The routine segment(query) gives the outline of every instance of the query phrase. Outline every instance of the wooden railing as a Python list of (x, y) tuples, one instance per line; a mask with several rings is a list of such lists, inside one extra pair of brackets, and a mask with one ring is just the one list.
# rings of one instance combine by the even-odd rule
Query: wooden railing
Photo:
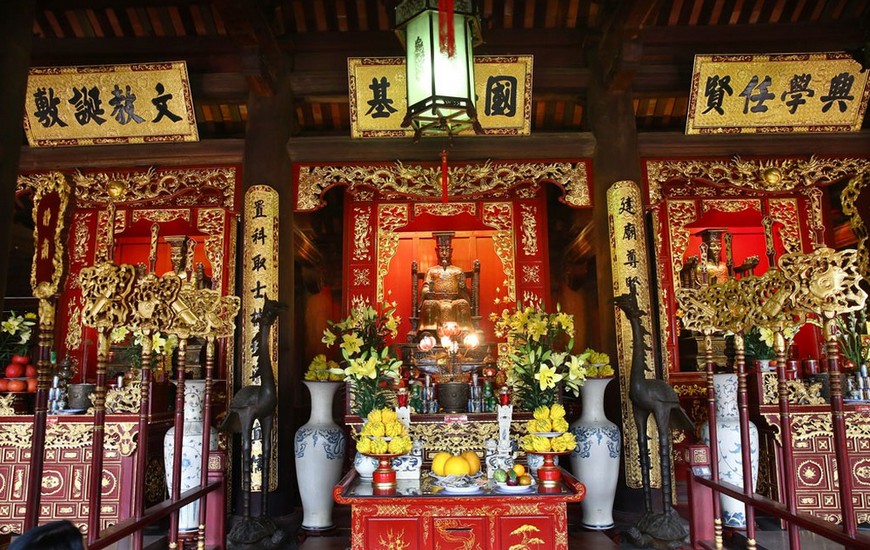
[[(727, 495), (746, 504), (746, 528), (747, 547), (754, 548), (756, 544), (755, 510), (760, 510), (782, 521), (787, 527), (790, 549), (800, 550), (800, 529), (805, 529), (850, 548), (870, 548), (870, 537), (858, 533), (852, 488), (853, 471), (849, 456), (839, 352), (834, 321), (837, 315), (863, 308), (867, 297), (855, 259), (856, 250), (838, 252), (820, 246), (810, 254), (787, 254), (781, 258), (777, 267), (760, 277), (751, 277), (696, 289), (680, 289), (677, 294), (685, 328), (704, 333), (710, 441), (716, 442), (716, 397), (713, 385), (713, 363), (710, 339), (714, 331), (729, 331), (735, 334), (735, 365), (738, 378), (738, 410), (740, 422), (743, 488), (719, 480), (717, 466), (717, 445), (689, 447), (687, 460), (691, 468), (689, 485), (691, 538), (693, 548), (723, 548), (723, 534), (719, 495)], [(789, 378), (786, 372), (785, 329), (803, 324), (809, 318), (818, 319), (823, 326), (827, 370), (830, 381), (829, 413), (840, 508), (841, 526), (799, 510), (792, 438), (794, 404), (789, 401)], [(749, 436), (749, 395), (742, 337), (756, 324), (774, 331), (777, 358), (776, 372), (779, 438), (782, 457), (778, 473), (779, 492), (784, 502), (773, 501), (755, 493), (752, 481)]]

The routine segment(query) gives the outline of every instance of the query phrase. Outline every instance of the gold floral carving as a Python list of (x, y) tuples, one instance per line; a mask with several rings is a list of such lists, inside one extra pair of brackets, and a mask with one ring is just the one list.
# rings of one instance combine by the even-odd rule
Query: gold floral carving
[(523, 204), (520, 206), (521, 214), (521, 233), (520, 233), (523, 251), (526, 256), (532, 256), (536, 255), (538, 251), (537, 242), (537, 226), (536, 207), (529, 205)]
[(809, 254), (787, 254), (781, 257), (779, 264), (784, 276), (795, 286), (791, 298), (796, 310), (814, 314), (824, 314), (827, 319), (834, 315), (862, 309), (867, 298), (867, 294), (861, 287), (862, 276), (858, 269), (856, 249), (838, 251), (825, 247), (819, 247)]
[(353, 209), (354, 225), (353, 240), (353, 261), (367, 261), (371, 259), (371, 239), (372, 235), (370, 217), (371, 210), (367, 207), (361, 207), (355, 206)]
[[(808, 413), (804, 414), (792, 412), (792, 425), (793, 441), (811, 441), (818, 437), (829, 437), (833, 434), (830, 413)], [(870, 439), (870, 412), (846, 411), (845, 416), (846, 436), (850, 438), (863, 439)]]
[[(50, 242), (54, 241), (54, 253), (51, 259), (52, 271), (50, 280), (37, 281), (37, 266), (40, 260), (48, 260), (48, 248), (42, 249), (42, 254), (34, 253), (30, 280), (34, 296), (41, 299), (51, 298), (59, 292), (61, 280), (66, 272), (67, 245), (65, 240), (58, 238), (64, 234), (68, 220), (67, 214), (70, 204), (71, 188), (64, 173), (54, 172), (19, 176), (19, 184), (33, 191), (33, 207), (32, 211), (34, 226), (34, 246), (39, 247), (41, 243), (46, 245)], [(48, 194), (56, 194), (59, 201), (54, 221), (49, 211), (44, 211), (48, 217), (41, 220), (37, 219), (40, 201)]]
[(104, 261), (108, 259), (110, 241), (114, 234), (120, 233), (124, 231), (126, 227), (126, 220), (124, 211), (115, 211), (114, 218), (114, 229), (110, 229), (109, 222), (110, 210), (101, 210), (98, 214), (96, 242), (95, 261)]
[(169, 222), (178, 219), (180, 219), (189, 223), (191, 214), (190, 209), (134, 209), (132, 212), (132, 223), (134, 224), (142, 220), (146, 220), (161, 223)]
[(105, 406), (107, 413), (138, 413), (140, 408), (141, 392), (141, 381), (133, 381), (119, 388), (113, 388), (107, 391)]
[(536, 284), (540, 283), (540, 265), (523, 265), (523, 276), (524, 282)]
[(82, 324), (81, 320), (82, 308), (80, 304), (72, 300), (69, 307), (67, 330), (65, 341), (66, 348), (69, 350), (78, 350), (82, 342)]
[(861, 173), (850, 179), (841, 194), (841, 200), (843, 212), (849, 219), (849, 225), (857, 239), (856, 248), (858, 252), (858, 259), (859, 267), (865, 278), (870, 280), (870, 243), (868, 243), (868, 227), (866, 226), (858, 207), (858, 199), (870, 179), (865, 178), (865, 174)]
[(122, 203), (133, 203), (148, 202), (150, 206), (221, 206), (228, 209), (234, 209), (236, 178), (236, 170), (232, 168), (182, 169), (156, 169), (152, 167), (145, 171), (108, 173), (104, 172), (84, 174), (78, 172), (72, 177), (76, 188), (76, 199), (79, 206), (90, 207), (107, 204), (111, 200), (107, 189), (110, 182), (121, 182), (125, 184), (125, 193), (115, 202)]
[(677, 395), (682, 398), (705, 397), (707, 394), (707, 390), (705, 386), (697, 383), (689, 383), (685, 384), (681, 383), (674, 383), (673, 387)]
[(80, 279), (84, 304), (82, 315), (82, 321), (86, 326), (111, 328), (126, 325), (129, 319), (130, 309), (128, 298), (132, 290), (132, 285), (135, 275), (134, 267), (126, 264), (118, 265), (107, 262), (103, 262), (83, 268), (80, 272)]
[[(466, 422), (422, 421), (413, 421), (408, 429), (411, 439), (422, 439), (426, 441), (426, 454), (430, 457), (441, 451), (460, 452), (470, 450), (479, 451), (484, 449), (484, 441), (498, 437), (498, 423), (494, 420), (476, 420)], [(511, 424), (511, 433), (520, 436), (527, 434), (526, 426), (527, 419), (518, 420), (514, 419)], [(362, 425), (358, 423), (348, 423), (352, 430), (352, 435), (357, 438)]]
[[(377, 212), (377, 244), (376, 303), (382, 303), (385, 299), (384, 279), (389, 270), (389, 265), (397, 250), (399, 243), (399, 236), (397, 229), (406, 225), (409, 220), (409, 210), (407, 204), (379, 204)], [(366, 226), (371, 225), (366, 217)]]
[[(384, 199), (429, 200), (439, 197), (442, 193), (440, 167), (429, 167), (406, 165), (400, 161), (391, 166), (356, 166), (352, 165), (312, 166), (301, 166), (299, 174), (296, 210), (305, 211), (317, 209), (322, 206), (322, 193), (327, 189), (336, 185), (346, 185), (351, 193), (356, 193), (358, 188), (375, 188)], [(513, 187), (524, 184), (539, 185), (544, 182), (551, 182), (561, 187), (565, 193), (564, 201), (568, 204), (577, 207), (591, 206), (586, 162), (528, 163), (497, 163), (487, 161), (481, 164), (457, 166), (448, 169), (449, 178), (448, 197), (478, 196), (485, 194), (489, 196), (503, 196)]]
[(650, 205), (657, 205), (662, 199), (662, 187), (667, 181), (675, 179), (685, 181), (701, 180), (759, 191), (782, 192), (794, 190), (798, 188), (829, 184), (846, 177), (861, 173), (866, 173), (870, 165), (870, 160), (864, 159), (821, 158), (814, 156), (808, 159), (743, 160), (738, 157), (725, 161), (646, 161)]
[(802, 251), (799, 221), (798, 204), (797, 200), (792, 198), (784, 199), (772, 199), (768, 200), (769, 215), (773, 220), (782, 224), (779, 233), (782, 239), (785, 250), (788, 253)]
[[(60, 422), (47, 424), (46, 429), (45, 449), (81, 449), (90, 448), (93, 438), (93, 424), (89, 422)], [(125, 456), (132, 456), (136, 448), (136, 434), (138, 427), (137, 422), (107, 422), (105, 426), (106, 434), (104, 449), (108, 451), (118, 451)], [(10, 447), (28, 450), (31, 446), (32, 422), (10, 422), (0, 424), (0, 447)]]
[(684, 256), (689, 244), (689, 231), (685, 229), (686, 225), (696, 220), (698, 216), (696, 202), (691, 200), (681, 201), (668, 201), (667, 208), (668, 224), (672, 263), (671, 267), (673, 271), (671, 279), (677, 287), (680, 272), (683, 266)]
[[(226, 222), (226, 212), (219, 208), (204, 208), (198, 210), (196, 228), (207, 235), (205, 239), (205, 251), (212, 268), (212, 287), (216, 289), (222, 289), (222, 276), (224, 272), (224, 238)], [(233, 256), (234, 246), (229, 246), (230, 255)], [(232, 269), (226, 272), (233, 273)]]
[(758, 199), (710, 199), (702, 202), (702, 211), (706, 213), (712, 210), (727, 213), (741, 212), (747, 210), (753, 210), (761, 212), (761, 201)]
[(0, 395), (0, 416), (11, 416), (16, 414), (16, 413), (12, 405), (13, 400), (15, 399), (15, 395), (10, 393), (6, 395)]
[(353, 269), (353, 286), (367, 286), (369, 283), (371, 274), (369, 268), (364, 268), (362, 269)]
[[(662, 358), (664, 365), (671, 365), (672, 361), (668, 344), (669, 340), (671, 315), (668, 309), (668, 300), (658, 300), (660, 329), (659, 332), (659, 341)], [(658, 210), (653, 210), (652, 215), (653, 238), (655, 251), (655, 266), (660, 282), (666, 270), (666, 258), (664, 254), (664, 242)]]
[(467, 214), (473, 216), (476, 214), (476, 204), (464, 202), (454, 202), (450, 203), (422, 203), (414, 204), (414, 213), (415, 217), (425, 213), (437, 216), (454, 216), (463, 214)]
[[(789, 403), (808, 405), (823, 405), (827, 402), (821, 395), (822, 384), (819, 382), (815, 383), (807, 382), (800, 380), (787, 380), (786, 385)], [(763, 404), (768, 405), (774, 405), (779, 403), (778, 394), (778, 380), (775, 372), (766, 372), (762, 373), (763, 395)]]
[(503, 272), (505, 276), (503, 283), (508, 301), (516, 301), (515, 258), (514, 242), (513, 207), (512, 203), (506, 202), (492, 202), (483, 204), (483, 223), (497, 230), (493, 237), (494, 251), (501, 261)]
[(81, 264), (86, 262), (91, 237), (90, 232), (90, 222), (93, 217), (93, 212), (76, 212), (73, 217), (74, 232), (72, 256), (71, 261), (74, 263)]

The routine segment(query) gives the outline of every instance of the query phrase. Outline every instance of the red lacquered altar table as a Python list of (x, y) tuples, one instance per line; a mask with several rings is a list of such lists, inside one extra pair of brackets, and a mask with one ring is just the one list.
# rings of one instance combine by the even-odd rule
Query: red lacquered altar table
[(376, 495), (370, 480), (363, 480), (352, 469), (333, 490), (335, 502), (350, 505), (352, 513), (351, 530), (352, 550), (391, 548), (425, 549), (446, 548), (479, 548), (483, 550), (507, 550), (512, 547), (535, 547), (568, 550), (567, 519), (567, 502), (580, 502), (585, 497), (585, 487), (564, 470), (561, 485), (551, 490), (538, 486), (530, 493), (510, 494), (499, 493), (491, 483), (483, 486), (479, 492), (469, 495), (446, 495), (431, 483), (432, 478), (424, 474), (420, 480), (398, 480), (396, 490), (384, 495)]

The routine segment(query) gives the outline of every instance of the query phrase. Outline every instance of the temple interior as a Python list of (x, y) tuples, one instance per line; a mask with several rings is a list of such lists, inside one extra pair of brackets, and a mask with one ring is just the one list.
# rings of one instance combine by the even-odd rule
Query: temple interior
[(870, 119), (870, 0), (503, 0), (71, 0), (21, 0), (0, 6), (4, 105), (0, 127), (0, 302), (0, 550), (48, 549), (63, 537), (89, 548), (339, 549), (801, 548), (870, 548), (870, 303)]

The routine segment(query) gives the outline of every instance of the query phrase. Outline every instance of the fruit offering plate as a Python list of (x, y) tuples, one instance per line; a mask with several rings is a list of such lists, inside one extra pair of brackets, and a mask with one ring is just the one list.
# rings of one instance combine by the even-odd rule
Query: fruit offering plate
[(533, 432), (532, 435), (553, 438), (560, 436), (566, 432)]
[(434, 485), (443, 489), (445, 493), (452, 494), (471, 494), (480, 491), (485, 481), (482, 477), (482, 471), (472, 475), (457, 475), (439, 476), (431, 472), (428, 474), (435, 479)]
[(509, 485), (505, 482), (501, 482), (493, 481), (493, 485), (498, 492), (509, 494), (521, 494), (534, 492), (537, 488), (537, 484), (533, 477), (531, 485)]

